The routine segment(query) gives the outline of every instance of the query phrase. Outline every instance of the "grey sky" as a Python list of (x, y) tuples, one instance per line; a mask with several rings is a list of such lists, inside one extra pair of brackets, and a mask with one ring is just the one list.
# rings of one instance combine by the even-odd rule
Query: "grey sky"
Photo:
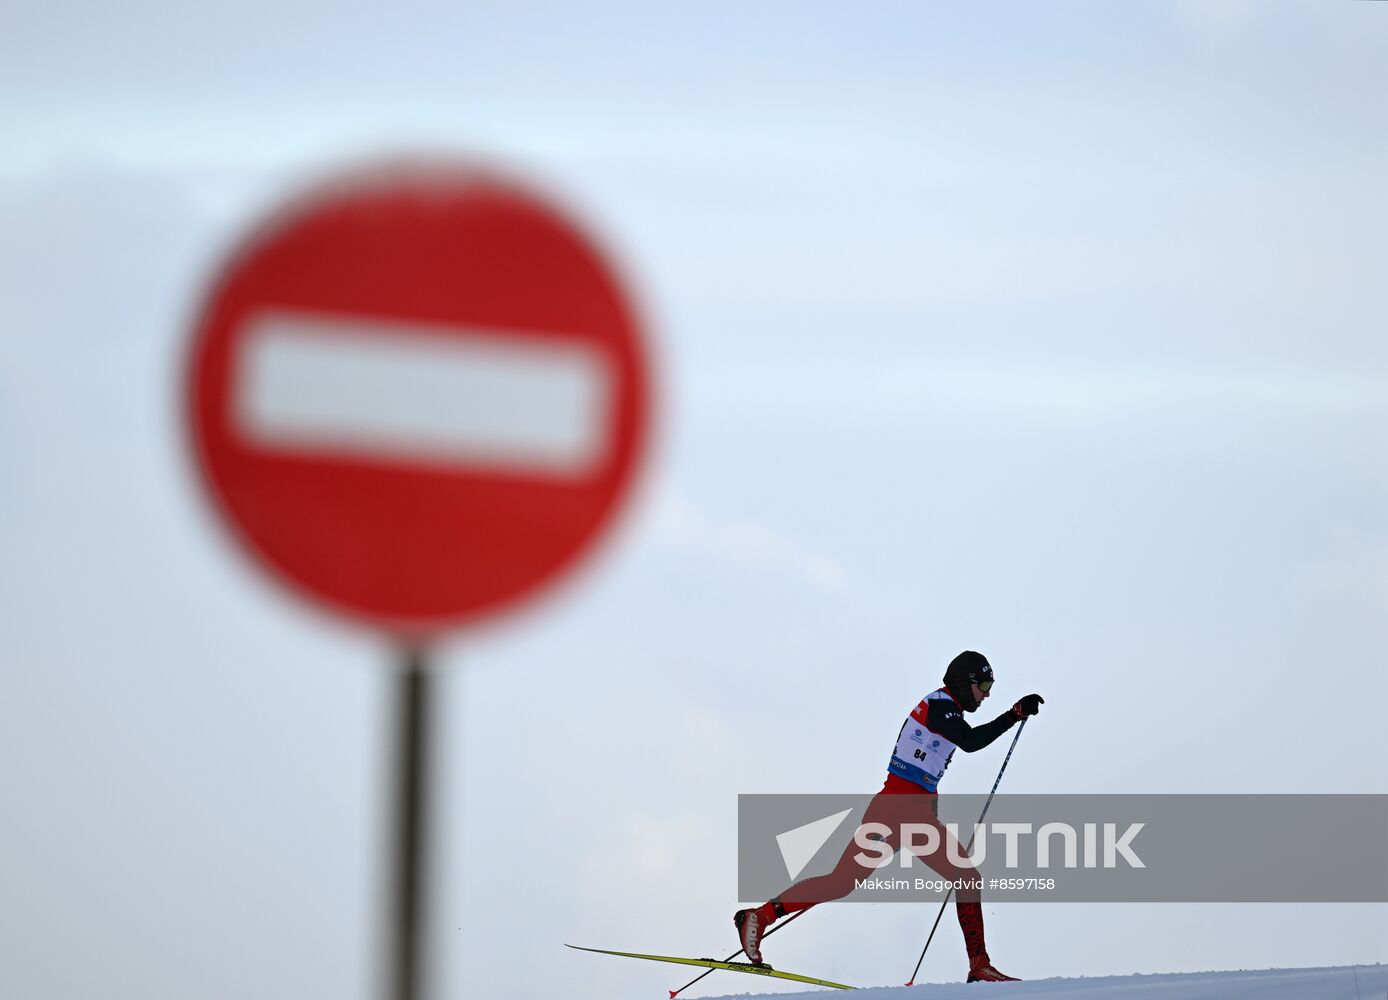
[[(616, 252), (657, 334), (663, 401), (656, 453), (624, 529), (577, 580), (533, 610), (448, 645), (436, 953), (442, 986), (494, 998), (645, 996), (667, 984), (656, 970), (562, 951), (561, 942), (695, 955), (730, 950), (736, 792), (873, 790), (902, 717), (960, 648), (982, 648), (999, 670), (999, 702), (1037, 689), (1048, 701), (1007, 772), (1007, 791), (1388, 792), (1377, 718), (1388, 699), (1388, 309), (1384, 288), (1388, 9), (1381, 4), (883, 5), (481, 5), (338, 10), (335, 5), (8, 5), (0, 16), (0, 551), (0, 802), (0, 995), (32, 997), (365, 997), (371, 965), (386, 645), (281, 600), (228, 545), (197, 492), (184, 454), (176, 393), (188, 317), (210, 269), (257, 213), (338, 160), (403, 147), (473, 150), (512, 164), (569, 200)], [(990, 949), (1004, 971), (1031, 977), (1384, 961), (1385, 907), (1013, 906), (987, 909)], [(776, 965), (864, 984), (904, 977), (932, 916), (915, 907), (828, 907), (774, 942)], [(950, 788), (987, 789), (1000, 749), (955, 762)], [(963, 962), (951, 927), (920, 978), (959, 979)]]

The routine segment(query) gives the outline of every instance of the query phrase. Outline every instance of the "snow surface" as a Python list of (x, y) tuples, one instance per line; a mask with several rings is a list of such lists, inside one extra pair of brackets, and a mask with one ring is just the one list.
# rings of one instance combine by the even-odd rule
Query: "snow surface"
[[(1388, 965), (1326, 967), (1322, 968), (1161, 974), (1086, 978), (1055, 978), (1025, 982), (982, 984), (952, 983), (926, 983), (912, 987), (888, 986), (861, 989), (851, 994), (857, 1000), (978, 1000), (994, 996), (1014, 1000), (1032, 997), (1073, 998), (1080, 1000), (1134, 1000), (1151, 997), (1160, 1000), (1386, 1000), (1388, 996)], [(824, 1000), (838, 991), (816, 988), (805, 992), (764, 994), (726, 994), (744, 1000), (766, 997), (770, 1000)]]

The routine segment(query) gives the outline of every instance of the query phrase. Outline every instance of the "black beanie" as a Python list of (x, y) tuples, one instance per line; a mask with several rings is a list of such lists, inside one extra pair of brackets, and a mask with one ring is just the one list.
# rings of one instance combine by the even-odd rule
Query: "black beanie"
[(953, 698), (967, 710), (977, 709), (978, 704), (973, 695), (971, 685), (975, 682), (993, 679), (993, 673), (988, 660), (983, 654), (971, 650), (967, 650), (957, 655), (948, 665), (944, 678), (945, 687)]

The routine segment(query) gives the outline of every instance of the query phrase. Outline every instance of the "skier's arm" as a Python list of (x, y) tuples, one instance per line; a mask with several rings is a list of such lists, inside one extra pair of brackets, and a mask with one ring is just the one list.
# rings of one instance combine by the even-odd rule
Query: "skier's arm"
[(1011, 708), (991, 721), (976, 727), (969, 725), (964, 719), (962, 710), (954, 703), (942, 700), (930, 701), (928, 713), (928, 728), (933, 732), (946, 738), (966, 752), (973, 752), (987, 747), (1019, 720), (1017, 715)]

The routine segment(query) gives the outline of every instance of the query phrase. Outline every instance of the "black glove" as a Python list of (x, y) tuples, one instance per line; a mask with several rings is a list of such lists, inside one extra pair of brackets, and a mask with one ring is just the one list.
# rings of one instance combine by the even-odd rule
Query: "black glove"
[(1029, 717), (1038, 714), (1040, 704), (1044, 703), (1044, 699), (1038, 694), (1033, 693), (1025, 696), (1015, 703), (1012, 710), (1017, 717), (1024, 720)]

